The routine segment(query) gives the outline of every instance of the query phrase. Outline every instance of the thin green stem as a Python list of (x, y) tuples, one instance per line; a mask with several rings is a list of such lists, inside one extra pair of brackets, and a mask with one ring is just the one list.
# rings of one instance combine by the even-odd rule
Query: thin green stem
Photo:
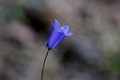
[(42, 68), (41, 76), (41, 80), (43, 80), (44, 68), (45, 64), (49, 51), (50, 50), (48, 50), (45, 56)]

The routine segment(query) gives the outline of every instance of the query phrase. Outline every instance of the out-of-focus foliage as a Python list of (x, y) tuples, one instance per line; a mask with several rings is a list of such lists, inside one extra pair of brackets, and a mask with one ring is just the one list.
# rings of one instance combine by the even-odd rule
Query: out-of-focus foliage
[(119, 52), (113, 52), (113, 54), (110, 58), (109, 56), (110, 68), (110, 69), (113, 73), (118, 74), (120, 74), (120, 63), (119, 65), (120, 60), (119, 56), (120, 56)]
[(25, 18), (25, 14), (22, 6), (15, 5), (11, 8), (11, 12), (9, 12), (9, 15), (11, 19), (16, 20), (22, 22), (20, 21), (25, 22), (23, 21), (27, 18)]

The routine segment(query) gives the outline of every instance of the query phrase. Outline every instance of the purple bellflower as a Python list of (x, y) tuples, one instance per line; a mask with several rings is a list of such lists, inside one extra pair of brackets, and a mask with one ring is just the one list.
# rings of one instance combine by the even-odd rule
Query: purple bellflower
[(52, 32), (48, 41), (47, 43), (46, 41), (46, 46), (48, 47), (48, 51), (49, 50), (57, 46), (65, 37), (73, 35), (73, 33), (72, 32), (68, 32), (69, 28), (69, 25), (65, 25), (61, 27), (60, 26), (59, 22), (55, 19), (55, 23), (53, 24), (52, 22)]

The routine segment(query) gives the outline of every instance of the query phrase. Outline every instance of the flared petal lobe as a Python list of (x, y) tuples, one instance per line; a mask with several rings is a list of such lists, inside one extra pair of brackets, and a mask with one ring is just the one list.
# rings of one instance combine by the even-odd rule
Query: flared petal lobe
[(71, 32), (69, 32), (65, 35), (68, 36), (72, 36), (74, 34)]
[(54, 27), (58, 32), (60, 28), (60, 26), (59, 22), (55, 19)]
[(66, 25), (60, 28), (64, 29), (61, 31), (64, 32), (66, 35), (67, 31), (68, 33), (69, 27), (70, 26)]

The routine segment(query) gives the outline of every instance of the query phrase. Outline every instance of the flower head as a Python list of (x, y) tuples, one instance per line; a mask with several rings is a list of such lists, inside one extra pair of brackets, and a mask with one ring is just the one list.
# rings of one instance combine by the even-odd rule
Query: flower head
[(61, 27), (60, 26), (59, 22), (55, 19), (55, 23), (53, 24), (52, 22), (52, 32), (48, 41), (46, 44), (48, 48), (49, 49), (53, 48), (59, 44), (65, 37), (73, 35), (73, 33), (72, 32), (68, 32), (69, 28), (69, 25), (65, 25)]

